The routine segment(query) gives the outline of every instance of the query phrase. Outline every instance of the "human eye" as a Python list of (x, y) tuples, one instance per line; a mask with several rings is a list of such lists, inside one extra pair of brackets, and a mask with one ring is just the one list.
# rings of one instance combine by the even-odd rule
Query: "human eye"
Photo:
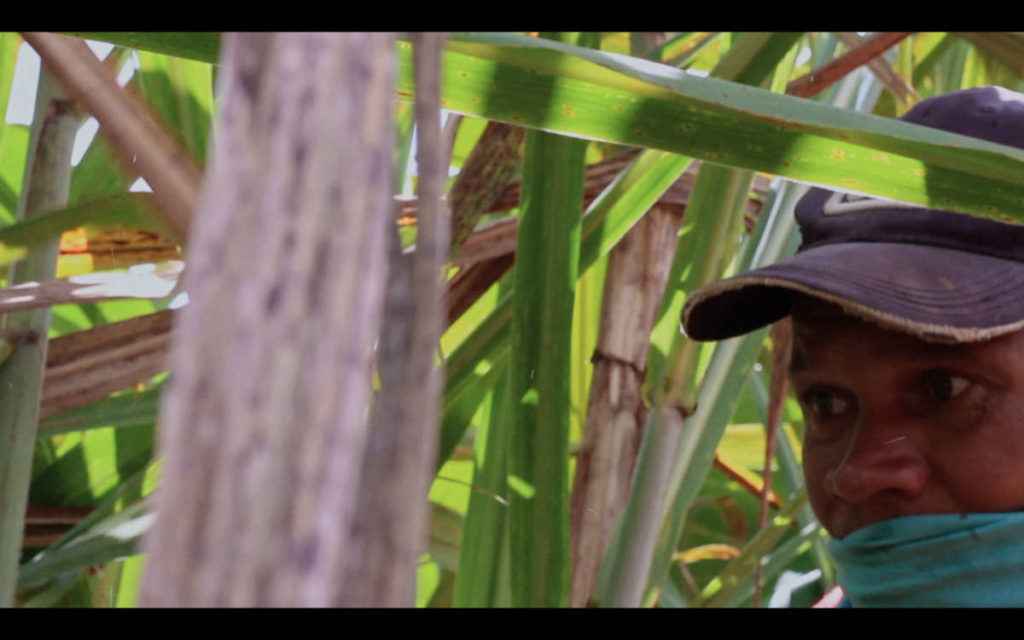
[(828, 420), (840, 417), (850, 409), (850, 402), (837, 392), (825, 389), (812, 389), (803, 395), (801, 401), (805, 410), (810, 412), (816, 419)]
[(855, 400), (847, 394), (827, 387), (816, 387), (798, 395), (804, 414), (807, 429), (805, 435), (807, 442), (824, 443), (834, 441), (845, 433), (851, 422), (854, 410)]
[(924, 372), (920, 377), (921, 388), (925, 397), (932, 402), (948, 402), (959, 396), (971, 386), (972, 382), (966, 377), (944, 370), (935, 369)]

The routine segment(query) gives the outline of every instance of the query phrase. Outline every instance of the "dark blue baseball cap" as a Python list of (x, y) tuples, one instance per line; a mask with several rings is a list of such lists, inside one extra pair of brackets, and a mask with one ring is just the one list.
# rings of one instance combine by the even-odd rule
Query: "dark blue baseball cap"
[[(693, 293), (683, 311), (683, 327), (689, 337), (699, 340), (720, 340), (752, 331), (789, 315), (793, 291), (837, 304), (847, 313), (890, 329), (913, 334), (928, 341), (969, 342), (984, 340), (1024, 328), (1024, 226), (887, 200), (812, 188), (796, 205), (795, 212), (803, 243), (792, 258), (709, 285)], [(902, 120), (1024, 149), (1024, 95), (999, 87), (982, 87), (938, 96), (922, 101), (903, 116)]]

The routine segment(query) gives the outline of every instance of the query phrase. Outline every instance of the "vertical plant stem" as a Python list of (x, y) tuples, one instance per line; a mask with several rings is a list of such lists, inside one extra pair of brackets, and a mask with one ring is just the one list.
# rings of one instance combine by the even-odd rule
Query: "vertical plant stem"
[[(629, 497), (622, 518), (623, 522), (658, 522), (662, 516), (665, 488), (671, 475), (671, 457), (654, 455), (655, 452), (676, 450), (683, 430), (685, 416), (675, 408), (654, 407), (649, 413)], [(651, 550), (657, 541), (658, 531), (655, 526), (638, 526), (632, 533), (629, 544), (621, 545), (622, 529), (617, 530), (610, 547), (617, 552), (613, 558), (614, 564), (602, 567), (602, 573), (596, 594), (602, 606), (640, 606), (642, 593), (646, 584), (651, 561)]]
[[(647, 150), (638, 155), (589, 206), (582, 219), (582, 226), (578, 273), (586, 271), (602, 256), (611, 250), (652, 205), (675, 183), (692, 159), (655, 150)], [(447, 359), (448, 380), (445, 397), (445, 413), (442, 425), (442, 438), (438, 468), (451, 452), (468, 425), (472, 412), (462, 412), (460, 398), (474, 395), (469, 390), (488, 378), (493, 382), (490, 372), (482, 376), (477, 375), (480, 363), (491, 364), (491, 369), (505, 366), (511, 346), (507, 338), (512, 311), (511, 296), (500, 299), (493, 310)], [(489, 389), (490, 382), (483, 389)]]
[(579, 242), (579, 218), (582, 205), (582, 183), (583, 143), (547, 133), (529, 132), (526, 137), (522, 218), (515, 279), (510, 385), (514, 424), (509, 462), (512, 593), (515, 606), (561, 606), (568, 586), (568, 448), (569, 338)]
[[(698, 287), (717, 277), (725, 261), (726, 247), (742, 219), (744, 203), (748, 195), (754, 173), (713, 165), (703, 165), (694, 186), (683, 223), (670, 277), (670, 287), (666, 292), (659, 315), (670, 327), (667, 343), (668, 357), (649, 370), (647, 384), (652, 391), (654, 405), (646, 426), (633, 485), (622, 520), (609, 547), (608, 558), (602, 567), (595, 595), (602, 606), (636, 607), (644, 603), (644, 594), (652, 573), (662, 573), (661, 557), (655, 552), (663, 546), (663, 523), (672, 501), (676, 469), (685, 442), (683, 421), (696, 413), (698, 345), (678, 332), (679, 308), (686, 296)], [(775, 66), (795, 44), (800, 34), (745, 34), (718, 63), (712, 73), (733, 80), (758, 85), (769, 78)]]
[[(655, 396), (655, 405), (648, 420), (629, 503), (623, 516), (623, 524), (629, 523), (628, 538), (611, 547), (615, 552), (612, 564), (602, 568), (604, 584), (597, 589), (603, 606), (640, 606), (651, 569), (652, 553), (657, 542), (666, 500), (671, 486), (671, 471), (683, 430), (683, 421), (696, 411), (696, 367), (701, 345), (680, 335), (674, 342), (666, 366), (663, 390)], [(752, 176), (749, 172), (731, 170), (724, 167), (703, 165), (687, 208), (672, 271), (684, 276), (679, 284), (686, 295), (717, 275), (727, 234), (743, 217), (743, 206)], [(666, 291), (666, 300), (670, 303), (672, 291)]]
[(573, 556), (573, 577), (570, 598), (570, 606), (585, 606), (592, 592), (606, 547), (627, 499), (646, 414), (642, 394), (643, 373), (646, 369), (650, 332), (667, 280), (682, 212), (678, 208), (655, 205), (612, 251), (609, 257), (598, 342), (594, 357), (594, 371), (582, 448), (578, 455), (570, 515)]
[[(570, 605), (580, 607), (587, 604), (596, 583), (601, 560), (626, 501), (646, 416), (641, 389), (646, 368), (650, 333), (669, 272), (682, 213), (681, 208), (654, 205), (610, 253), (606, 277), (589, 404), (586, 415), (583, 446), (578, 456), (570, 508), (570, 538), (573, 557)], [(665, 42), (665, 33), (634, 33), (631, 42), (632, 53), (637, 56)]]
[(585, 145), (583, 141), (532, 130), (526, 135), (521, 208), (522, 214), (516, 260), (511, 367), (509, 375), (513, 422), (509, 448), (509, 523), (512, 595), (514, 606), (562, 606), (568, 594), (569, 578), (568, 499), (568, 472), (570, 340), (580, 238)]
[(391, 231), (392, 265), (399, 268), (395, 288), (389, 283), (378, 364), (382, 383), (368, 437), (361, 482), (341, 600), (346, 606), (412, 606), (415, 601), (415, 570), (417, 558), (426, 548), (427, 493), (435, 459), (442, 379), (433, 357), (444, 323), (442, 267), (448, 256), (449, 223), (441, 196), (446, 173), (447, 144), (442, 135), (440, 120), (440, 60), (444, 34), (418, 33), (413, 35), (416, 101), (419, 226), (415, 253), (406, 257), (397, 242), (397, 235)]
[[(738, 227), (742, 222), (743, 206), (753, 179), (753, 172), (712, 165), (702, 165), (689, 206), (690, 214), (686, 219), (673, 266), (673, 274), (680, 274), (682, 278), (679, 286), (685, 296), (718, 277), (729, 258), (727, 251)], [(678, 334), (668, 359), (669, 366), (660, 394), (656, 395), (656, 403), (668, 406), (680, 406), (687, 415), (692, 414), (695, 405), (698, 383), (696, 362), (702, 345)]]
[[(791, 320), (787, 317), (774, 324), (771, 330), (773, 348), (772, 357), (771, 383), (766, 430), (765, 458), (758, 524), (758, 529), (762, 530), (767, 526), (769, 501), (772, 483), (772, 466), (775, 455), (777, 439), (785, 400), (788, 389), (788, 370), (791, 346)], [(753, 602), (755, 608), (760, 607), (763, 567), (760, 558), (756, 566)]]
[(443, 137), (445, 145), (442, 162), (447, 167), (451, 165), (453, 151), (458, 132), (464, 117), (460, 114), (450, 113), (445, 121), (443, 129)]
[(225, 37), (220, 73), (221, 128), (190, 239), (187, 281), (191, 303), (177, 312), (169, 363), (174, 379), (162, 398), (159, 448), (164, 457), (161, 487), (155, 496), (156, 520), (143, 542), (147, 555), (140, 606), (338, 606), (349, 553), (350, 528), (360, 490), (368, 410), (372, 396), (373, 347), (378, 337), (386, 276), (386, 232), (393, 224), (394, 36), (386, 33), (244, 33)]
[[(13, 312), (4, 318), (3, 330), (14, 343), (14, 352), (0, 367), (0, 545), (0, 607), (12, 605), (20, 554), (42, 385), (45, 367), (51, 311), (49, 307)], [(78, 121), (67, 93), (45, 71), (40, 79), (25, 178), (19, 208), (19, 219), (28, 219), (66, 204), (70, 185), (70, 156)], [(60, 242), (54, 240), (34, 248), (23, 262), (15, 263), (10, 270), (9, 283), (42, 282), (54, 279)]]

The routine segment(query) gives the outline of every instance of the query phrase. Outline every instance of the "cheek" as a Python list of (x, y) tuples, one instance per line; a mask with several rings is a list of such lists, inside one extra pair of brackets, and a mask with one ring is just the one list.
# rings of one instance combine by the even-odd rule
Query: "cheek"
[(1024, 404), (1015, 404), (1006, 410), (989, 415), (984, 426), (945, 440), (940, 450), (941, 461), (937, 461), (941, 467), (947, 489), (955, 498), (963, 512), (1006, 512), (1024, 510)]
[(825, 483), (828, 472), (839, 463), (838, 455), (821, 445), (812, 445), (805, 443), (803, 454), (803, 467), (805, 483), (812, 508), (821, 520), (829, 510), (829, 504), (835, 499), (825, 490)]
[(966, 513), (995, 512), (1008, 512), (1024, 510), (1024, 465), (1019, 457), (1011, 459), (993, 456), (986, 456), (975, 465), (963, 460), (960, 468), (948, 474), (946, 480), (949, 493), (954, 497), (959, 510)]

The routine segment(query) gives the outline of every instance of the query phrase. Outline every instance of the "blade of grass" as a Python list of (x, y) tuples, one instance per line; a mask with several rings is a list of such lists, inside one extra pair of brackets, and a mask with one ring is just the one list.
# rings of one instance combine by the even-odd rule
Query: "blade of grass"
[(137, 554), (125, 559), (121, 566), (121, 570), (118, 580), (114, 603), (115, 608), (134, 608), (137, 604), (137, 599), (145, 563), (145, 556)]
[[(118, 518), (119, 512), (139, 503), (139, 499), (155, 490), (159, 478), (160, 464), (155, 462), (125, 478), (114, 490), (110, 492), (90, 514), (62, 536), (48, 551), (60, 553), (64, 548), (71, 546), (79, 540), (95, 540), (97, 532), (109, 529), (109, 523), (123, 520)], [(40, 573), (38, 568), (29, 569), (27, 582), (52, 580), (57, 585), (81, 574), (82, 570), (90, 565), (77, 569), (70, 567), (70, 563), (75, 561), (75, 555), (66, 555), (51, 563), (46, 571)], [(128, 575), (123, 574), (118, 591), (118, 606), (133, 606), (137, 598), (139, 571), (144, 560), (143, 556), (136, 555), (126, 560)], [(90, 553), (95, 552), (97, 557), (117, 558), (131, 552), (123, 547), (123, 540), (107, 535), (104, 545), (93, 541)], [(36, 558), (42, 559), (38, 555), (22, 565), (19, 571), (26, 569)], [(19, 589), (23, 584), (23, 578), (19, 577)], [(64, 567), (68, 568), (67, 573), (59, 570)]]
[(63, 574), (74, 573), (93, 565), (105, 563), (136, 553), (136, 545), (156, 517), (147, 512), (147, 501), (142, 500), (100, 521), (91, 527), (88, 532), (57, 549), (39, 554), (29, 562), (21, 566), (18, 573), (18, 589), (26, 589), (57, 578)]
[(736, 558), (714, 579), (708, 584), (692, 605), (696, 607), (717, 607), (726, 606), (754, 572), (761, 559), (790, 529), (795, 523), (794, 515), (808, 504), (806, 492), (802, 492), (788, 500), (786, 507), (773, 517), (771, 525), (760, 530), (743, 549), (740, 555)]
[(678, 67), (684, 67), (705, 47), (715, 40), (721, 34), (714, 32), (688, 32), (679, 34), (650, 52), (644, 57)]
[(136, 73), (137, 83), (141, 94), (156, 113), (162, 117), (162, 121), (201, 167), (205, 165), (213, 103), (212, 80), (212, 64), (146, 51), (139, 51), (139, 67)]
[(520, 224), (513, 296), (509, 382), (512, 426), (509, 443), (509, 520), (512, 598), (515, 606), (562, 606), (567, 596), (569, 571), (568, 508), (568, 438), (571, 323), (579, 252), (585, 142), (531, 130), (526, 137)]
[(170, 55), (210, 63), (218, 63), (221, 38), (221, 34), (213, 32), (67, 32), (69, 36), (107, 42), (121, 46)]
[(395, 160), (394, 164), (395, 176), (394, 194), (399, 194), (403, 193), (408, 165), (409, 155), (411, 151), (414, 120), (414, 104), (406, 102), (396, 104), (395, 115), (396, 130), (395, 145)]
[[(777, 457), (780, 470), (780, 479), (783, 486), (790, 492), (794, 492), (804, 485), (802, 468), (791, 443), (784, 430), (780, 430), (777, 441)], [(825, 590), (835, 585), (833, 565), (825, 547), (824, 540), (817, 536), (811, 536), (812, 552), (816, 560), (816, 565), (822, 570), (822, 580)], [(757, 372), (750, 372), (750, 387), (766, 419), (768, 414), (768, 389), (762, 377)], [(809, 506), (796, 515), (799, 525), (803, 528), (818, 522)]]
[(1013, 61), (1014, 69), (1012, 69), (998, 57), (979, 47), (975, 46), (971, 49), (971, 54), (975, 61), (977, 70), (975, 74), (964, 79), (968, 81), (968, 86), (987, 86), (992, 85), (1019, 88), (1023, 75), (1018, 71), (1022, 65), (1020, 60)]
[(743, 33), (712, 71), (710, 77), (744, 85), (759, 86), (772, 76), (778, 64), (794, 46), (803, 34), (798, 32), (756, 33)]
[[(3, 32), (0, 36), (0, 114), (6, 115), (8, 108), (9, 97), (17, 59), (22, 39), (17, 33)], [(3, 122), (7, 118), (0, 118)]]
[(75, 432), (104, 427), (123, 427), (156, 422), (162, 388), (162, 384), (139, 393), (131, 393), (114, 397), (76, 409), (61, 414), (41, 421), (38, 428), (39, 437), (47, 437), (58, 434)]
[(112, 145), (102, 135), (98, 135), (92, 141), (78, 165), (73, 168), (69, 198), (69, 203), (74, 204), (100, 200), (125, 193), (137, 178), (137, 172), (124, 170)]
[[(138, 173), (124, 165), (118, 160), (116, 151), (103, 135), (95, 135), (72, 171), (69, 204), (75, 204), (124, 194), (138, 177)], [(120, 74), (127, 68), (135, 69), (131, 50), (118, 48), (113, 51), (102, 64), (113, 72)], [(137, 78), (132, 77), (125, 86), (125, 90), (138, 92)], [(86, 127), (99, 122), (85, 122), (80, 129), (79, 133)]]
[[(15, 218), (22, 179), (21, 175), (27, 150), (28, 128), (21, 125), (8, 124), (5, 117), (0, 117), (0, 221), (7, 224)], [(6, 116), (8, 109), (8, 100), (21, 43), (21, 38), (17, 33), (0, 33), (0, 114)]]
[(36, 457), (30, 493), (30, 503), (82, 507), (94, 506), (128, 478), (147, 466), (153, 455), (155, 423), (151, 422), (123, 427), (108, 427), (66, 434), (45, 442), (53, 446), (53, 455), (48, 460)]
[(435, 469), (440, 469), (461, 439), (479, 405), (504, 369), (508, 366), (509, 352), (509, 322), (512, 313), (511, 296), (510, 292), (504, 296), (495, 308), (477, 327), (446, 359), (446, 384), (443, 399), (440, 441)]
[(949, 43), (936, 59), (934, 72), (932, 76), (935, 88), (935, 93), (944, 93), (958, 90), (962, 88), (966, 61), (971, 48), (969, 43), (950, 34), (948, 37)]
[(952, 34), (969, 42), (982, 51), (992, 56), (1014, 73), (1019, 78), (1024, 76), (1024, 35), (1018, 33), (998, 32), (985, 33), (971, 32), (962, 32)]
[[(680, 238), (669, 278), (669, 288), (658, 314), (659, 321), (654, 331), (645, 388), (651, 398), (657, 398), (663, 394), (673, 402), (680, 401), (686, 406), (692, 406), (695, 380), (691, 377), (683, 379), (677, 375), (678, 386), (674, 389), (662, 389), (670, 373), (665, 366), (674, 359), (681, 366), (691, 366), (699, 352), (699, 346), (689, 341), (680, 342), (678, 338), (678, 319), (686, 296), (702, 283), (713, 277), (726, 257), (725, 242), (742, 220), (743, 211), (737, 198), (745, 198), (752, 176), (749, 172), (734, 172), (726, 168), (708, 165), (702, 168), (679, 234)], [(672, 355), (673, 344), (680, 345), (675, 349), (683, 349), (685, 344), (691, 344), (684, 355)]]
[[(1012, 160), (973, 157), (974, 150), (996, 150), (992, 145), (974, 146), (969, 138), (946, 136), (912, 125), (826, 110), (803, 103), (768, 98), (755, 90), (717, 83), (710, 78), (682, 77), (659, 65), (646, 66), (636, 60), (510, 34), (457, 35), (446, 56), (446, 107), (467, 114), (627, 144), (656, 145), (670, 151), (876, 195), (982, 215), (1017, 216), (1023, 197), (1011, 174), (1020, 174), (1021, 156), (1011, 153)], [(558, 74), (569, 96), (601, 95), (588, 106), (587, 119), (579, 107), (568, 113), (547, 113), (548, 96), (535, 96), (539, 73)], [(127, 46), (128, 37), (140, 48), (163, 51), (169, 34), (81, 34)], [(217, 34), (196, 34), (205, 44), (188, 46), (180, 53), (214, 63)], [(408, 49), (400, 42), (401, 95), (411, 97)], [(995, 177), (1003, 163), (1003, 185), (984, 184), (954, 173), (960, 171)], [(698, 93), (709, 101), (699, 116), (681, 105)], [(573, 57), (587, 58), (605, 67), (605, 73), (596, 72)], [(676, 113), (654, 114), (652, 107), (677, 103)], [(653, 87), (679, 88), (677, 97)], [(729, 113), (724, 121), (714, 122), (713, 112)], [(655, 102), (634, 100), (637, 95), (654, 98)], [(959, 89), (943, 83), (943, 91)], [(759, 149), (747, 148), (756, 139)], [(492, 78), (499, 72), (503, 83)], [(1008, 154), (1007, 147), (994, 153)]]
[[(821, 529), (816, 520), (803, 525), (797, 516), (798, 532), (779, 544), (762, 558), (761, 564), (765, 580), (769, 581), (791, 565), (796, 558), (807, 551), (814, 541), (821, 538)], [(743, 606), (743, 603), (751, 599), (753, 591), (753, 585), (747, 576), (741, 579), (743, 585), (733, 593), (726, 606), (733, 607)], [(808, 510), (810, 506), (805, 506), (803, 510)]]
[(485, 417), (478, 427), (475, 451), (474, 485), (480, 489), (471, 494), (463, 535), (455, 584), (453, 607), (496, 607), (496, 595), (505, 529), (507, 504), (503, 497), (507, 495), (506, 472), (506, 442), (508, 435), (508, 385), (507, 374), (503, 373), (490, 392), (490, 397), (484, 405)]
[[(899, 121), (840, 109), (711, 78), (698, 78), (646, 61), (510, 34), (485, 34), (453, 38), (446, 56), (446, 108), (461, 112), (590, 138), (636, 145), (648, 145), (729, 165), (774, 173), (790, 178), (986, 216), (1019, 218), (1024, 189), (1017, 181), (1024, 157), (1020, 150)], [(403, 98), (413, 95), (408, 80), (408, 52), (399, 46), (399, 93)], [(562, 104), (559, 109), (548, 109), (550, 103)]]

